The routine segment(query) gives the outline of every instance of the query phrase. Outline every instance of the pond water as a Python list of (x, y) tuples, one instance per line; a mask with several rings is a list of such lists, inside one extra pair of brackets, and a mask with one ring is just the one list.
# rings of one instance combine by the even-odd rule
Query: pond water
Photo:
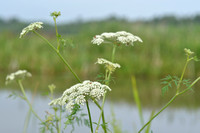
[[(151, 129), (155, 133), (188, 133), (190, 132), (195, 133), (199, 133), (200, 129), (200, 108), (190, 109), (184, 107), (178, 108), (174, 107), (172, 108), (170, 107), (160, 114), (159, 117), (153, 120)], [(0, 109), (1, 107), (0, 114), (0, 133), (19, 133), (23, 132), (24, 123), (26, 115), (28, 111), (28, 106), (25, 102), (18, 98), (14, 99), (7, 97), (12, 92), (8, 91), (2, 90), (0, 92)], [(119, 125), (125, 133), (133, 133), (137, 131), (141, 126), (136, 106), (126, 102), (112, 102), (107, 99), (105, 106), (105, 117), (108, 122), (112, 121), (112, 110), (114, 110), (115, 116)], [(45, 111), (49, 110), (48, 104), (50, 100), (43, 96), (36, 96), (33, 104), (36, 111), (41, 117), (45, 115)], [(40, 127), (37, 120), (32, 115), (28, 129), (28, 133), (39, 133), (39, 129)], [(90, 105), (93, 121), (97, 121), (99, 114), (99, 109), (90, 101)], [(87, 133), (91, 131), (88, 127), (80, 126), (80, 127), (76, 125), (75, 133)], [(152, 110), (151, 108), (144, 108), (143, 111), (145, 121), (148, 120)], [(68, 133), (71, 129), (71, 127), (64, 131)], [(86, 108), (83, 106), (83, 112), (86, 112)], [(30, 98), (32, 94), (28, 93), (28, 97)]]

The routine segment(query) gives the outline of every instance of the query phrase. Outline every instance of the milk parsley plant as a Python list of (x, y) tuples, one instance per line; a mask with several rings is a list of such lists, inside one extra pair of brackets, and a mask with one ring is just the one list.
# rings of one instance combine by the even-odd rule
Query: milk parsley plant
[[(92, 133), (94, 132), (93, 127), (93, 123), (90, 111), (89, 102), (89, 100), (93, 101), (95, 104), (101, 111), (97, 126), (95, 132), (99, 132), (98, 131), (100, 124), (101, 118), (102, 120), (102, 127), (105, 133), (107, 133), (107, 124), (105, 120), (103, 108), (105, 101), (105, 97), (107, 92), (112, 90), (109, 87), (109, 82), (111, 75), (114, 71), (116, 68), (120, 68), (120, 65), (116, 63), (112, 63), (114, 60), (115, 50), (113, 50), (112, 57), (112, 62), (109, 61), (104, 59), (98, 59), (97, 63), (100, 64), (104, 64), (106, 69), (106, 74), (105, 81), (107, 81), (108, 82), (100, 83), (96, 81), (91, 81), (87, 80), (82, 82), (82, 81), (75, 72), (69, 64), (67, 60), (64, 58), (60, 52), (60, 48), (63, 44), (64, 40), (58, 32), (57, 25), (57, 18), (62, 14), (59, 12), (54, 12), (50, 14), (53, 18), (55, 26), (55, 29), (57, 41), (57, 45), (56, 47), (43, 36), (39, 33), (38, 32), (39, 29), (43, 28), (42, 24), (44, 23), (40, 22), (36, 22), (31, 24), (22, 30), (21, 35), (20, 33), (20, 38), (24, 38), (27, 33), (31, 32), (33, 33), (47, 43), (58, 56), (63, 63), (70, 71), (77, 81), (78, 83), (75, 85), (67, 89), (66, 90), (61, 97), (53, 100), (50, 103), (51, 106), (55, 106), (57, 105), (61, 106), (65, 106), (66, 110), (72, 113), (70, 116), (76, 114), (78, 108), (82, 105), (86, 104), (87, 109), (88, 113), (89, 123), (90, 129)], [(142, 40), (138, 37), (124, 31), (122, 32), (112, 33), (116, 36), (111, 39), (110, 37), (110, 42), (114, 41), (112, 46), (116, 46), (120, 44), (131, 45), (133, 45), (133, 41), (134, 42), (138, 40), (140, 41)], [(59, 133), (61, 132), (61, 124), (59, 124), (56, 128)], [(98, 102), (102, 96), (103, 98), (103, 102), (101, 106)], [(109, 33), (101, 39), (107, 40), (108, 35)], [(62, 117), (58, 118), (59, 123), (61, 122), (60, 118)], [(116, 43), (115, 42), (117, 41), (117, 45), (115, 45)], [(73, 111), (76, 110), (75, 112)]]
[[(121, 45), (128, 46), (133, 46), (136, 41), (143, 42), (139, 37), (132, 34), (124, 31), (120, 31), (115, 33), (103, 33), (100, 35), (96, 35), (91, 42), (95, 44), (99, 45), (103, 43), (107, 43), (112, 44), (113, 48), (111, 57), (111, 61), (102, 58), (98, 58), (96, 64), (100, 64), (105, 66), (105, 78), (104, 82), (100, 83), (96, 81), (92, 81), (86, 80), (82, 82), (81, 80), (65, 58), (64, 58), (60, 52), (60, 47), (66, 42), (58, 32), (57, 25), (57, 18), (62, 14), (59, 12), (55, 12), (51, 13), (55, 25), (55, 29), (57, 41), (57, 45), (56, 47), (37, 31), (43, 27), (42, 22), (38, 22), (32, 23), (21, 31), (20, 38), (25, 37), (27, 33), (31, 32), (33, 33), (44, 41), (45, 41), (48, 46), (55, 52), (63, 63), (69, 70), (75, 78), (78, 83), (72, 86), (64, 91), (61, 97), (54, 99), (51, 97), (52, 101), (48, 104), (53, 107), (56, 115), (48, 115), (48, 123), (40, 119), (43, 124), (48, 127), (50, 125), (55, 127), (58, 133), (62, 132), (61, 127), (62, 110), (60, 113), (60, 115), (58, 118), (56, 112), (58, 108), (53, 106), (59, 106), (60, 111), (64, 105), (66, 109), (66, 111), (72, 113), (67, 117), (70, 122), (73, 115), (74, 116), (82, 105), (86, 104), (87, 110), (88, 112), (89, 124), (91, 132), (92, 133), (94, 132), (93, 127), (93, 123), (90, 111), (89, 100), (93, 101), (98, 108), (100, 109), (100, 113), (99, 117), (95, 131), (97, 133), (101, 124), (104, 132), (107, 133), (107, 124), (105, 120), (104, 111), (103, 109), (105, 101), (106, 93), (111, 90), (109, 86), (111, 75), (117, 68), (120, 68), (120, 65), (118, 63), (114, 63), (114, 59), (115, 55), (116, 47)], [(100, 106), (99, 101), (103, 97), (102, 103)], [(12, 75), (7, 79), (12, 79), (13, 77)], [(56, 119), (53, 122), (53, 116)], [(102, 118), (102, 124), (100, 123)], [(52, 124), (55, 122), (56, 120), (56, 124)], [(57, 124), (59, 126), (53, 126)], [(49, 125), (49, 120), (51, 122)]]
[[(134, 44), (143, 42), (141, 38), (126, 31), (110, 32), (103, 33), (99, 35), (95, 35), (91, 41), (92, 44), (99, 45), (106, 44), (111, 46), (112, 48), (110, 59), (98, 58), (95, 64), (99, 65), (104, 66), (105, 72), (104, 80), (100, 82), (88, 80), (84, 80), (82, 81), (70, 65), (67, 60), (63, 56), (60, 51), (62, 46), (64, 46), (66, 42), (58, 32), (57, 25), (57, 18), (62, 14), (59, 12), (53, 12), (50, 14), (53, 18), (55, 28), (56, 40), (57, 38), (56, 46), (50, 42), (42, 35), (37, 31), (43, 28), (43, 22), (38, 22), (32, 23), (23, 29), (21, 33), (19, 38), (23, 38), (30, 32), (31, 32), (43, 40), (57, 55), (60, 60), (68, 69), (72, 74), (77, 83), (74, 85), (66, 89), (61, 96), (57, 97), (58, 98), (53, 97), (53, 93), (55, 90), (55, 85), (49, 85), (50, 95), (50, 99), (49, 106), (54, 110), (54, 115), (48, 112), (43, 121), (34, 110), (31, 104), (26, 95), (22, 82), (26, 77), (31, 77), (31, 73), (25, 70), (20, 70), (7, 76), (6, 79), (6, 84), (16, 81), (20, 88), (23, 95), (20, 97), (27, 102), (31, 111), (34, 115), (40, 122), (41, 125), (43, 126), (41, 132), (43, 133), (47, 131), (61, 133), (65, 130), (69, 124), (73, 124), (75, 119), (78, 124), (86, 114), (78, 116), (82, 106), (86, 105), (87, 109), (87, 115), (88, 119), (86, 120), (85, 125), (89, 127), (91, 133), (98, 133), (101, 125), (104, 133), (108, 133), (108, 124), (105, 119), (104, 112), (104, 106), (106, 98), (106, 94), (112, 90), (109, 86), (111, 77), (113, 73), (121, 67), (115, 60), (116, 49), (120, 46), (134, 46)], [(148, 125), (179, 96), (185, 93), (191, 89), (200, 79), (199, 77), (191, 83), (187, 80), (183, 79), (185, 71), (189, 62), (193, 60), (197, 61), (198, 60), (194, 55), (193, 57), (194, 52), (189, 49), (184, 49), (186, 56), (186, 63), (184, 67), (180, 78), (168, 76), (162, 80), (162, 84), (164, 85), (162, 89), (163, 95), (169, 88), (173, 88), (171, 84), (173, 81), (176, 87), (176, 92), (174, 96), (160, 111), (153, 116), (151, 118), (138, 132), (138, 133), (142, 132), (144, 128)], [(94, 103), (95, 105), (100, 111), (97, 123), (93, 121), (89, 106), (90, 102)], [(65, 128), (62, 127), (62, 122), (64, 122)], [(96, 128), (93, 127), (95, 123)]]
[(164, 107), (159, 110), (155, 115), (151, 117), (149, 121), (145, 124), (144, 125), (138, 132), (139, 133), (141, 133), (144, 129), (147, 126), (163, 111), (179, 96), (187, 92), (192, 89), (192, 88), (200, 79), (200, 77), (196, 78), (193, 82), (188, 81), (190, 80), (184, 79), (183, 80), (188, 63), (193, 60), (195, 61), (199, 61), (196, 56), (193, 56), (194, 52), (193, 52), (189, 49), (185, 48), (184, 50), (186, 55), (186, 62), (183, 68), (183, 70), (180, 78), (179, 78), (175, 76), (171, 76), (169, 75), (163, 79), (162, 80), (162, 84), (164, 85), (162, 89), (162, 93), (164, 94), (170, 88), (172, 88), (172, 83), (174, 83), (176, 89), (176, 93), (175, 94)]
[(12, 82), (12, 81), (16, 81), (20, 88), (23, 95), (24, 96), (20, 96), (20, 98), (21, 98), (27, 102), (29, 106), (30, 109), (37, 119), (41, 121), (39, 122), (43, 122), (42, 120), (37, 114), (32, 107), (32, 106), (26, 95), (22, 82), (25, 78), (33, 76), (30, 74), (32, 73), (30, 73), (26, 70), (19, 70), (15, 72), (10, 74), (6, 77), (6, 84), (8, 84)]
[[(52, 48), (55, 53), (57, 54), (60, 59), (64, 64), (70, 71), (76, 79), (77, 81), (81, 83), (81, 80), (80, 79), (66, 60), (61, 54), (60, 51), (60, 46), (63, 39), (62, 40), (61, 35), (58, 34), (57, 26), (56, 21), (57, 17), (61, 15), (60, 12), (54, 12), (50, 14), (52, 15), (50, 16), (52, 16), (54, 21), (56, 34), (57, 42), (57, 47), (54, 47), (52, 43), (51, 43), (44, 37), (39, 33), (38, 34), (37, 29), (42, 28), (42, 26), (40, 26), (44, 23), (40, 22), (36, 22), (31, 24), (22, 30), (21, 35), (20, 33), (20, 38), (24, 37), (28, 32), (32, 32), (47, 43), (50, 48)], [(89, 117), (90, 122), (91, 132), (93, 132), (92, 120), (91, 119), (90, 110), (88, 101), (86, 99), (86, 103)]]
[[(116, 68), (120, 68), (120, 65), (116, 63), (114, 63), (115, 56), (116, 50), (117, 47), (122, 45), (123, 46), (134, 46), (134, 42), (140, 41), (138, 42), (143, 42), (140, 37), (134, 35), (128, 32), (124, 31), (120, 31), (118, 32), (114, 32), (116, 33), (111, 32), (107, 33), (108, 32), (103, 33), (100, 35), (98, 35), (94, 36), (91, 42), (93, 44), (100, 45), (104, 43), (105, 44), (111, 44), (113, 48), (111, 57), (111, 61), (105, 60), (107, 59), (99, 58), (98, 59), (96, 63), (99, 64), (104, 64), (105, 66), (105, 78), (104, 83), (109, 86), (111, 75), (115, 70)], [(103, 110), (105, 102), (106, 94), (106, 92), (103, 97), (103, 99), (101, 107), (101, 114), (100, 114), (98, 123), (96, 128), (95, 131), (97, 133), (99, 129), (101, 117), (103, 117)], [(106, 125), (103, 123), (105, 127), (106, 129)]]

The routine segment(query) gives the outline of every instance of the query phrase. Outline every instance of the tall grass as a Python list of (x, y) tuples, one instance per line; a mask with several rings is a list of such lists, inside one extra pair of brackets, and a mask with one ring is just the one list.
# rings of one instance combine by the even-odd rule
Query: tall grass
[[(106, 22), (89, 22), (80, 27), (77, 31), (80, 31), (75, 34), (68, 34), (62, 37), (72, 41), (67, 41), (67, 44), (63, 51), (63, 56), (70, 59), (69, 62), (74, 69), (81, 78), (88, 78), (95, 77), (98, 73), (100, 67), (95, 67), (94, 63), (96, 58), (102, 55), (106, 58), (110, 59), (110, 54), (111, 48), (107, 46), (100, 46), (97, 48), (90, 43), (92, 36), (107, 31), (113, 31), (125, 30), (136, 34), (141, 37), (144, 41), (142, 45), (135, 47), (121, 47), (116, 56), (115, 60), (122, 66), (120, 71), (116, 71), (113, 76), (115, 81), (120, 83), (119, 87), (110, 95), (116, 101), (115, 96), (119, 94), (119, 90), (123, 87), (127, 90), (120, 94), (126, 96), (126, 100), (132, 102), (132, 97), (131, 92), (126, 88), (131, 88), (129, 79), (131, 75), (135, 75), (137, 78), (140, 86), (142, 97), (148, 97), (150, 99), (160, 99), (159, 81), (155, 82), (155, 79), (159, 79), (169, 74), (180, 75), (181, 73), (183, 63), (185, 59), (182, 55), (182, 50), (186, 47), (188, 47), (194, 51), (199, 58), (200, 54), (200, 38), (199, 40), (200, 32), (200, 25), (196, 24), (173, 25), (159, 24), (156, 25), (150, 24), (131, 23), (120, 21), (121, 22), (110, 21)], [(56, 57), (51, 49), (46, 49), (44, 42), (35, 36), (30, 34), (25, 39), (18, 39), (19, 35), (9, 32), (0, 33), (0, 79), (1, 77), (0, 84), (2, 88), (6, 74), (14, 71), (20, 68), (29, 70), (36, 75), (44, 75), (48, 76), (50, 81), (46, 81), (44, 77), (35, 78), (38, 82), (42, 81), (47, 83), (52, 82), (56, 83), (59, 89), (64, 87), (58, 84), (61, 83), (50, 77), (52, 76), (56, 76), (58, 80), (63, 80), (62, 77), (69, 81), (68, 86), (74, 84), (74, 81), (71, 79), (70, 74)], [(194, 70), (191, 72), (186, 71), (185, 76), (193, 79), (200, 73), (199, 64), (194, 62), (189, 65), (189, 70)], [(50, 33), (46, 37), (56, 45), (56, 39)], [(195, 101), (200, 98), (197, 92), (192, 98)], [(142, 102), (146, 105), (150, 101), (146, 98)], [(46, 86), (39, 85), (44, 90)], [(146, 79), (145, 85), (141, 84)], [(68, 29), (59, 29), (59, 31), (66, 30)], [(193, 104), (198, 104), (198, 102), (193, 102)], [(166, 97), (167, 100), (170, 96), (170, 95)], [(115, 83), (111, 82), (111, 86)], [(190, 97), (185, 99), (192, 99)], [(149, 81), (153, 79), (153, 82)], [(184, 101), (188, 103), (188, 100)], [(144, 93), (144, 91), (149, 93)]]
[[(124, 70), (120, 72), (124, 74), (132, 73), (138, 75), (143, 75), (143, 77), (161, 77), (167, 74), (167, 72), (172, 73), (181, 74), (180, 69), (184, 60), (181, 55), (182, 49), (189, 46), (197, 55), (200, 55), (200, 44), (199, 46), (200, 38), (199, 40), (200, 32), (200, 25), (179, 25), (175, 26), (171, 25), (161, 25), (137, 24), (119, 25), (115, 26), (108, 23), (103, 24), (105, 25), (101, 25), (93, 24), (88, 30), (86, 24), (79, 33), (71, 35), (66, 35), (66, 37), (73, 39), (73, 47), (70, 46), (71, 42), (68, 42), (65, 50), (64, 56), (71, 58), (71, 63), (78, 72), (83, 76), (89, 76), (93, 73), (97, 72), (97, 68), (94, 68), (93, 62), (94, 56), (98, 57), (103, 54), (109, 58), (110, 54), (109, 55), (110, 47), (99, 47), (101, 48), (91, 47), (90, 43), (91, 37), (103, 31), (126, 30), (130, 32), (133, 32), (139, 36), (143, 36), (142, 37), (144, 41), (143, 46), (137, 47), (121, 48), (121, 53), (117, 55), (116, 60), (122, 64), (128, 63), (129, 65), (121, 68)], [(42, 41), (39, 39), (33, 37), (19, 40), (17, 35), (10, 33), (0, 33), (0, 59), (1, 63), (0, 68), (1, 71), (11, 71), (12, 69), (16, 69), (20, 67), (24, 68), (28, 68), (35, 73), (54, 74), (65, 72), (65, 68), (56, 60), (54, 55), (48, 53), (52, 52), (50, 49), (46, 51), (44, 45), (41, 45)], [(193, 74), (185, 74), (192, 77), (199, 73), (198, 66), (196, 64), (189, 66), (195, 68)], [(48, 37), (52, 41), (56, 43), (56, 38), (52, 38), (50, 34)], [(179, 59), (179, 62), (173, 63), (175, 59)], [(129, 58), (124, 61), (124, 57)], [(26, 63), (29, 61), (30, 65)], [(23, 57), (19, 56), (23, 54)], [(90, 56), (92, 53), (93, 57)], [(82, 58), (77, 58), (79, 56)]]

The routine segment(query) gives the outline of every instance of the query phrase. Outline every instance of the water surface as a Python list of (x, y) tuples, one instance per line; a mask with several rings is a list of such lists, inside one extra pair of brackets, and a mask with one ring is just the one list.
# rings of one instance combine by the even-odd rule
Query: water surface
[[(195, 133), (199, 133), (200, 127), (200, 108), (196, 108), (190, 109), (183, 107), (179, 108), (173, 107), (174, 108), (169, 108), (160, 114), (161, 115), (152, 122), (152, 129), (154, 133), (188, 133), (190, 132)], [(25, 102), (18, 98), (14, 99), (7, 98), (11, 91), (0, 90), (0, 105), (1, 109), (0, 116), (0, 124), (1, 122), (0, 131), (2, 133), (22, 133), (23, 129), (25, 118), (28, 111), (28, 106)], [(114, 111), (117, 121), (121, 127), (124, 132), (131, 133), (136, 132), (141, 126), (136, 106), (132, 104), (125, 102), (115, 102), (107, 101), (105, 105), (105, 115), (108, 122), (112, 122), (112, 109)], [(37, 95), (34, 101), (34, 107), (37, 113), (43, 118), (46, 110), (47, 112), (49, 109), (48, 103), (51, 102), (46, 97)], [(28, 133), (39, 133), (39, 121), (36, 120), (33, 115), (32, 115), (28, 129)], [(99, 111), (97, 107), (90, 101), (91, 113), (92, 113), (93, 121), (97, 121), (99, 115)], [(91, 130), (87, 127), (83, 127), (85, 126), (80, 127), (76, 125), (75, 133), (79, 133), (83, 132), (86, 133)], [(145, 121), (147, 121), (152, 110), (152, 108), (144, 108), (143, 110)], [(69, 132), (72, 128), (68, 128), (65, 132)], [(83, 107), (83, 112), (87, 112), (85, 107)], [(28, 93), (28, 97), (30, 98), (32, 94)]]

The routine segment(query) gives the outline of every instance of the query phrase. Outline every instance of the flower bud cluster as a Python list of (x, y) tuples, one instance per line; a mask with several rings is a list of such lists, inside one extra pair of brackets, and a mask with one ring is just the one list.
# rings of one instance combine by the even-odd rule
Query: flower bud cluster
[(55, 11), (50, 14), (52, 17), (56, 17), (56, 18), (61, 15), (60, 10), (59, 12)]
[(185, 48), (184, 50), (186, 54), (186, 55), (190, 56), (191, 55), (195, 53), (193, 52), (189, 49)]
[(73, 108), (74, 104), (84, 105), (87, 99), (92, 98), (96, 100), (100, 100), (100, 99), (107, 91), (111, 91), (111, 89), (106, 85), (102, 85), (102, 84), (98, 82), (94, 82), (87, 80), (82, 83), (77, 83), (79, 84), (74, 85), (68, 89), (65, 90), (60, 98), (54, 100), (49, 103), (49, 105), (65, 105), (66, 103), (66, 110), (71, 111)]
[(129, 45), (134, 46), (133, 42), (134, 43), (136, 41), (143, 42), (140, 37), (136, 36), (135, 36), (132, 34), (128, 32), (124, 31), (118, 31), (120, 32), (113, 33), (111, 32), (107, 33), (103, 33), (100, 35), (96, 35), (91, 42), (94, 44), (100, 45), (100, 44), (108, 42), (111, 42), (115, 44), (119, 45), (123, 44), (127, 46)]

